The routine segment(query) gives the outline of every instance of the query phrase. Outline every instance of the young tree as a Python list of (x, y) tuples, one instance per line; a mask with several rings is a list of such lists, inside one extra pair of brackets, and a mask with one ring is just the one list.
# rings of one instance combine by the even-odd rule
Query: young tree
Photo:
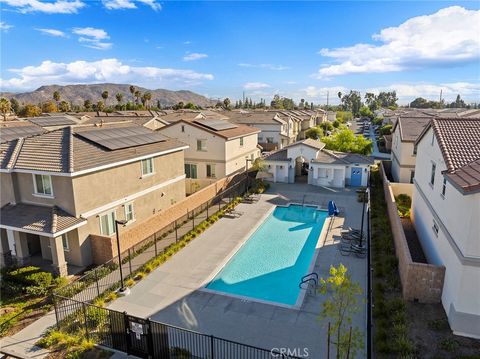
[(326, 149), (343, 152), (356, 153), (365, 155), (369, 155), (373, 149), (373, 144), (371, 140), (367, 140), (361, 135), (356, 136), (351, 130), (345, 128), (341, 129), (330, 136), (323, 137), (321, 140), (326, 144)]
[(61, 101), (59, 105), (59, 108), (60, 112), (66, 112), (70, 111), (70, 104), (66, 101)]
[(363, 118), (363, 117), (367, 117), (371, 119), (375, 118), (374, 117), (374, 115), (370, 108), (366, 106), (362, 106), (359, 111), (360, 116)]
[(20, 116), (25, 117), (35, 117), (40, 115), (42, 111), (41, 112), (41, 108), (35, 105), (31, 104), (27, 104), (22, 108), (20, 109), (19, 114)]
[(231, 102), (229, 98), (225, 98), (223, 101), (223, 104), (226, 109), (230, 109), (230, 106)]
[(317, 140), (319, 139), (323, 136), (323, 132), (321, 128), (317, 126), (318, 127), (312, 127), (305, 131), (305, 135), (308, 139), (309, 138)]
[(90, 111), (92, 108), (92, 101), (87, 99), (87, 100), (84, 101), (84, 107), (86, 111)]
[[(352, 323), (353, 315), (359, 311), (360, 296), (362, 295), (362, 290), (359, 284), (352, 281), (351, 276), (347, 273), (347, 269), (342, 263), (337, 267), (331, 266), (329, 272), (330, 276), (326, 279), (320, 278), (320, 293), (325, 295), (330, 294), (329, 298), (322, 304), (322, 311), (319, 318), (323, 321), (327, 320), (331, 323), (329, 334), (331, 339), (336, 347), (337, 352), (336, 359), (347, 358), (347, 352), (351, 358), (355, 358), (358, 350), (363, 348), (364, 335), (358, 327), (352, 327)], [(351, 334), (350, 338), (350, 328), (352, 328)]]
[(98, 101), (95, 107), (97, 111), (103, 111), (104, 109), (105, 108), (104, 103), (103, 101)]
[(0, 99), (0, 112), (3, 116), (4, 121), (6, 121), (7, 115), (8, 114), (11, 112), (11, 102), (7, 98), (3, 97), (1, 98)]
[(194, 103), (190, 102), (189, 102), (183, 107), (186, 109), (190, 109), (194, 110), (198, 108), (197, 107)]
[(20, 109), (20, 105), (18, 101), (14, 98), (10, 99), (11, 108), (13, 112), (17, 114), (18, 113)]
[(42, 104), (42, 112), (44, 113), (48, 113), (57, 112), (58, 110), (56, 105), (51, 101), (47, 101)]

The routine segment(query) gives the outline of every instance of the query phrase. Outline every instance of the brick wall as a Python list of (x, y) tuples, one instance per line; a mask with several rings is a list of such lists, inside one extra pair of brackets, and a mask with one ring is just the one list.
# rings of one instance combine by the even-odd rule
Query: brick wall
[[(226, 187), (232, 178), (227, 176), (189, 196), (166, 209), (139, 223), (136, 223), (121, 229), (120, 251), (123, 252), (157, 232), (184, 216), (190, 211), (210, 200), (214, 197)], [(116, 236), (108, 237), (96, 235), (90, 235), (90, 239), (92, 244), (93, 260), (95, 264), (103, 264), (117, 255)]]
[(413, 262), (410, 253), (401, 221), (398, 214), (393, 191), (387, 178), (382, 163), (380, 169), (387, 208), (388, 215), (394, 239), (395, 250), (399, 261), (399, 268), (403, 297), (407, 300), (417, 300), (424, 303), (436, 303), (441, 301), (445, 272), (445, 267), (428, 264)]

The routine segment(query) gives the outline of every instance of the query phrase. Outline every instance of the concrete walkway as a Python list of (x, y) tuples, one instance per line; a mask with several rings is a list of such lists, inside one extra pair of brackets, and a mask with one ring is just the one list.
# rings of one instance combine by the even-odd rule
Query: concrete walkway
[[(250, 204), (242, 203), (236, 209), (244, 214), (238, 218), (223, 218), (165, 263), (132, 288), (129, 296), (120, 298), (113, 302), (109, 308), (172, 325), (267, 349), (277, 348), (306, 349), (312, 358), (325, 357), (327, 340), (326, 329), (328, 324), (317, 319), (326, 296), (314, 293), (307, 295), (300, 309), (296, 309), (231, 297), (201, 290), (215, 273), (224, 265), (262, 221), (264, 216), (276, 205), (290, 202), (318, 204), (325, 208), (329, 200), (335, 200), (342, 213), (342, 217), (336, 219), (315, 263), (315, 271), (321, 277), (327, 277), (330, 266), (343, 263), (352, 275), (354, 281), (358, 282), (366, 290), (366, 259), (353, 256), (342, 257), (337, 247), (341, 227), (344, 225), (358, 228), (360, 224), (362, 204), (357, 202), (355, 189), (336, 190), (316, 187), (305, 184), (274, 184), (268, 194), (264, 194), (258, 203)], [(360, 305), (360, 311), (354, 318), (354, 325), (365, 331), (366, 325), (366, 313), (364, 305)], [(356, 356), (363, 357), (363, 353)]]
[(374, 147), (373, 151), (371, 155), (374, 159), (386, 160), (390, 160), (391, 158), (391, 154), (389, 153), (380, 152), (378, 146), (374, 131), (372, 125), (370, 125), (369, 130), (369, 136), (373, 143), (373, 147)]

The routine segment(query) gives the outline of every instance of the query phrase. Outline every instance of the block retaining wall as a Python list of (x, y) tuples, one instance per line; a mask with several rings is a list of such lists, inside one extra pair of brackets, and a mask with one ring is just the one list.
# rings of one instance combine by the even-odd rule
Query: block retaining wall
[(395, 201), (394, 192), (386, 176), (382, 163), (380, 169), (389, 220), (394, 239), (395, 250), (399, 261), (399, 269), (402, 288), (403, 298), (407, 300), (417, 300), (423, 303), (439, 303), (441, 300), (445, 274), (445, 267), (422, 263), (413, 262), (399, 215)]

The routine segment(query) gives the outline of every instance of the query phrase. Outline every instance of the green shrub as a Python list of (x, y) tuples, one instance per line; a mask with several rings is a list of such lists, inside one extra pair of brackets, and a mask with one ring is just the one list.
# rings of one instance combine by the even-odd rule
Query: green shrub
[(438, 331), (447, 330), (449, 329), (449, 324), (447, 320), (445, 319), (438, 319), (436, 320), (432, 320), (428, 322), (428, 327), (430, 328)]
[(445, 350), (449, 352), (453, 352), (454, 351), (460, 346), (459, 342), (453, 339), (449, 338), (445, 338), (440, 341), (440, 347)]

